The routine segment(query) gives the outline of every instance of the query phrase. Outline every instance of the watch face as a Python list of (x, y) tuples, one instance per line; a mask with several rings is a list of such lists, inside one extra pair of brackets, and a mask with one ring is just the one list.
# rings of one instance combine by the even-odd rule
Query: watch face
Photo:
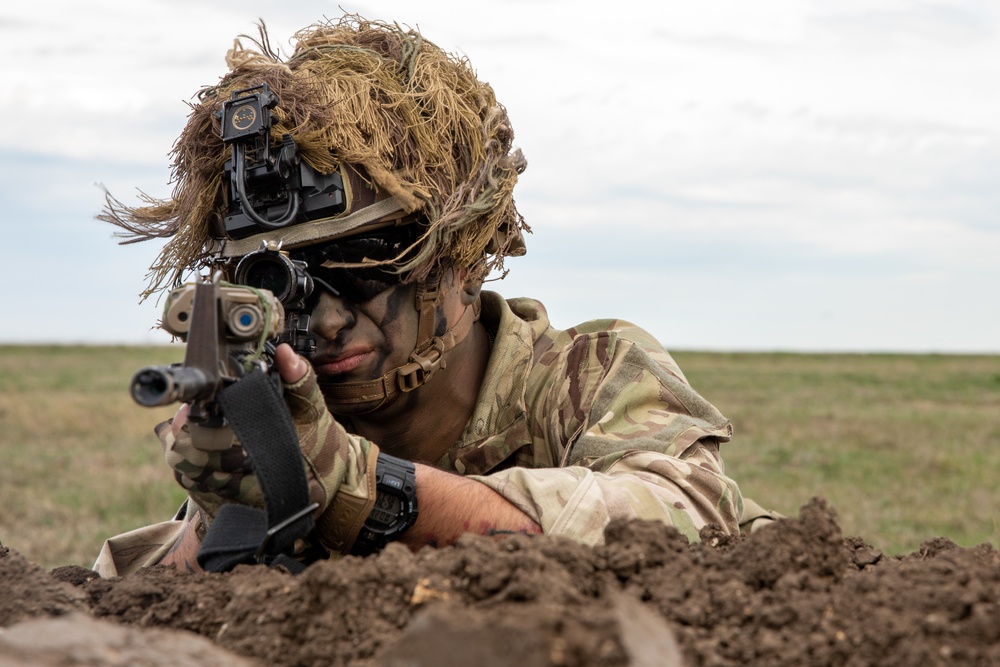
[(365, 524), (378, 524), (386, 527), (390, 527), (395, 523), (399, 516), (402, 506), (402, 500), (398, 496), (382, 493), (376, 494), (376, 501), (372, 510)]
[(390, 541), (399, 539), (400, 535), (416, 523), (418, 514), (415, 469), (413, 463), (379, 452), (376, 467), (376, 495), (373, 507), (360, 530), (351, 551), (356, 555), (367, 555), (382, 549)]

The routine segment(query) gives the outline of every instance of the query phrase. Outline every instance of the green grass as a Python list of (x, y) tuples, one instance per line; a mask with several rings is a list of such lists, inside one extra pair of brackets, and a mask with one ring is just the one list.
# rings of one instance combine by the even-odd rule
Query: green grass
[(141, 366), (179, 361), (183, 355), (183, 347), (134, 348), (120, 347), (0, 346), (0, 503), (0, 542), (48, 567), (69, 564), (91, 566), (105, 537), (157, 520), (168, 518), (184, 498), (162, 460), (162, 452), (151, 426), (169, 417), (175, 408), (146, 409), (134, 404), (128, 394), (129, 379)]
[(735, 423), (735, 438), (723, 451), (728, 470), (748, 496), (783, 513), (792, 514), (812, 496), (823, 496), (835, 507), (845, 533), (860, 536), (891, 554), (913, 551), (929, 537), (944, 536), (965, 547), (985, 542), (1000, 544), (1000, 495), (995, 488), (996, 473), (1000, 468), (1000, 356), (769, 354), (725, 354), (682, 352), (674, 355), (692, 384)]
[[(984, 542), (1000, 544), (1000, 494), (993, 488), (1000, 466), (1000, 356), (751, 354), (675, 352), (675, 357), (693, 385), (735, 423), (736, 437), (724, 450), (727, 468), (748, 496), (782, 513), (793, 514), (813, 496), (823, 496), (835, 507), (845, 533), (859, 536), (890, 553), (912, 552), (929, 537), (945, 536), (966, 547)], [(147, 409), (135, 405), (126, 392), (131, 375), (142, 366), (180, 361), (184, 348), (178, 347), (68, 347), (0, 346), (0, 541), (47, 567), (69, 564), (91, 565), (105, 537), (169, 517), (184, 498), (167, 469), (151, 426), (173, 414), (174, 408)]]

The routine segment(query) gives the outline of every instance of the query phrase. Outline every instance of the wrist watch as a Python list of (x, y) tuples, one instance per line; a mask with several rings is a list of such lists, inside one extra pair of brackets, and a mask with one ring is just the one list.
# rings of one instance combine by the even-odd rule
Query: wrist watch
[(411, 462), (379, 452), (376, 464), (376, 500), (372, 510), (362, 527), (351, 550), (351, 554), (364, 556), (381, 550), (388, 542), (399, 538), (401, 534), (415, 523), (418, 515), (416, 488), (415, 466)]

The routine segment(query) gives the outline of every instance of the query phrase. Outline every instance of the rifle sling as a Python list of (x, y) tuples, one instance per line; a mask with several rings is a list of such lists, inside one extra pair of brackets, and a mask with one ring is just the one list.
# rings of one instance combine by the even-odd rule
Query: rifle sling
[(249, 457), (264, 497), (266, 509), (231, 503), (222, 506), (210, 526), (197, 556), (198, 563), (206, 571), (225, 572), (240, 564), (262, 563), (283, 565), (295, 573), (305, 568), (303, 564), (285, 555), (292, 550), (296, 539), (303, 538), (313, 529), (315, 504), (310, 504), (308, 485), (297, 435), (288, 410), (275, 383), (259, 368), (224, 389), (217, 396), (223, 412)]

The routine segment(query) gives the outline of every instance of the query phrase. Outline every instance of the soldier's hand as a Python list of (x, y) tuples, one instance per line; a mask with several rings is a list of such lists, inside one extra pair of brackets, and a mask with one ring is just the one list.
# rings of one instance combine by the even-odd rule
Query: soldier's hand
[[(319, 504), (317, 512), (318, 536), (322, 544), (332, 551), (347, 553), (370, 510), (375, 497), (374, 476), (378, 447), (363, 438), (348, 434), (327, 409), (312, 367), (287, 345), (280, 345), (275, 356), (275, 363), (284, 384), (284, 396), (297, 433), (309, 487), (310, 500)], [(229, 429), (209, 429), (187, 422), (187, 406), (182, 406), (173, 420), (157, 426), (157, 433), (164, 447), (166, 462), (171, 466), (178, 482), (211, 519), (222, 504), (229, 502), (264, 507), (264, 499), (248, 456)]]
[(359, 436), (348, 434), (328, 410), (312, 366), (285, 344), (278, 346), (274, 361), (284, 382), (285, 399), (299, 436), (299, 443), (307, 468), (311, 500), (319, 503), (317, 531), (320, 542), (332, 552), (348, 553), (375, 501), (375, 471), (379, 448), (373, 443)]
[(192, 500), (205, 511), (206, 524), (211, 521), (223, 503), (237, 503), (264, 508), (264, 499), (249, 458), (229, 427), (209, 428), (190, 423), (187, 418), (189, 410), (188, 405), (182, 405), (173, 419), (158, 425), (155, 429), (163, 447), (166, 462), (173, 470), (176, 481), (187, 490)]

